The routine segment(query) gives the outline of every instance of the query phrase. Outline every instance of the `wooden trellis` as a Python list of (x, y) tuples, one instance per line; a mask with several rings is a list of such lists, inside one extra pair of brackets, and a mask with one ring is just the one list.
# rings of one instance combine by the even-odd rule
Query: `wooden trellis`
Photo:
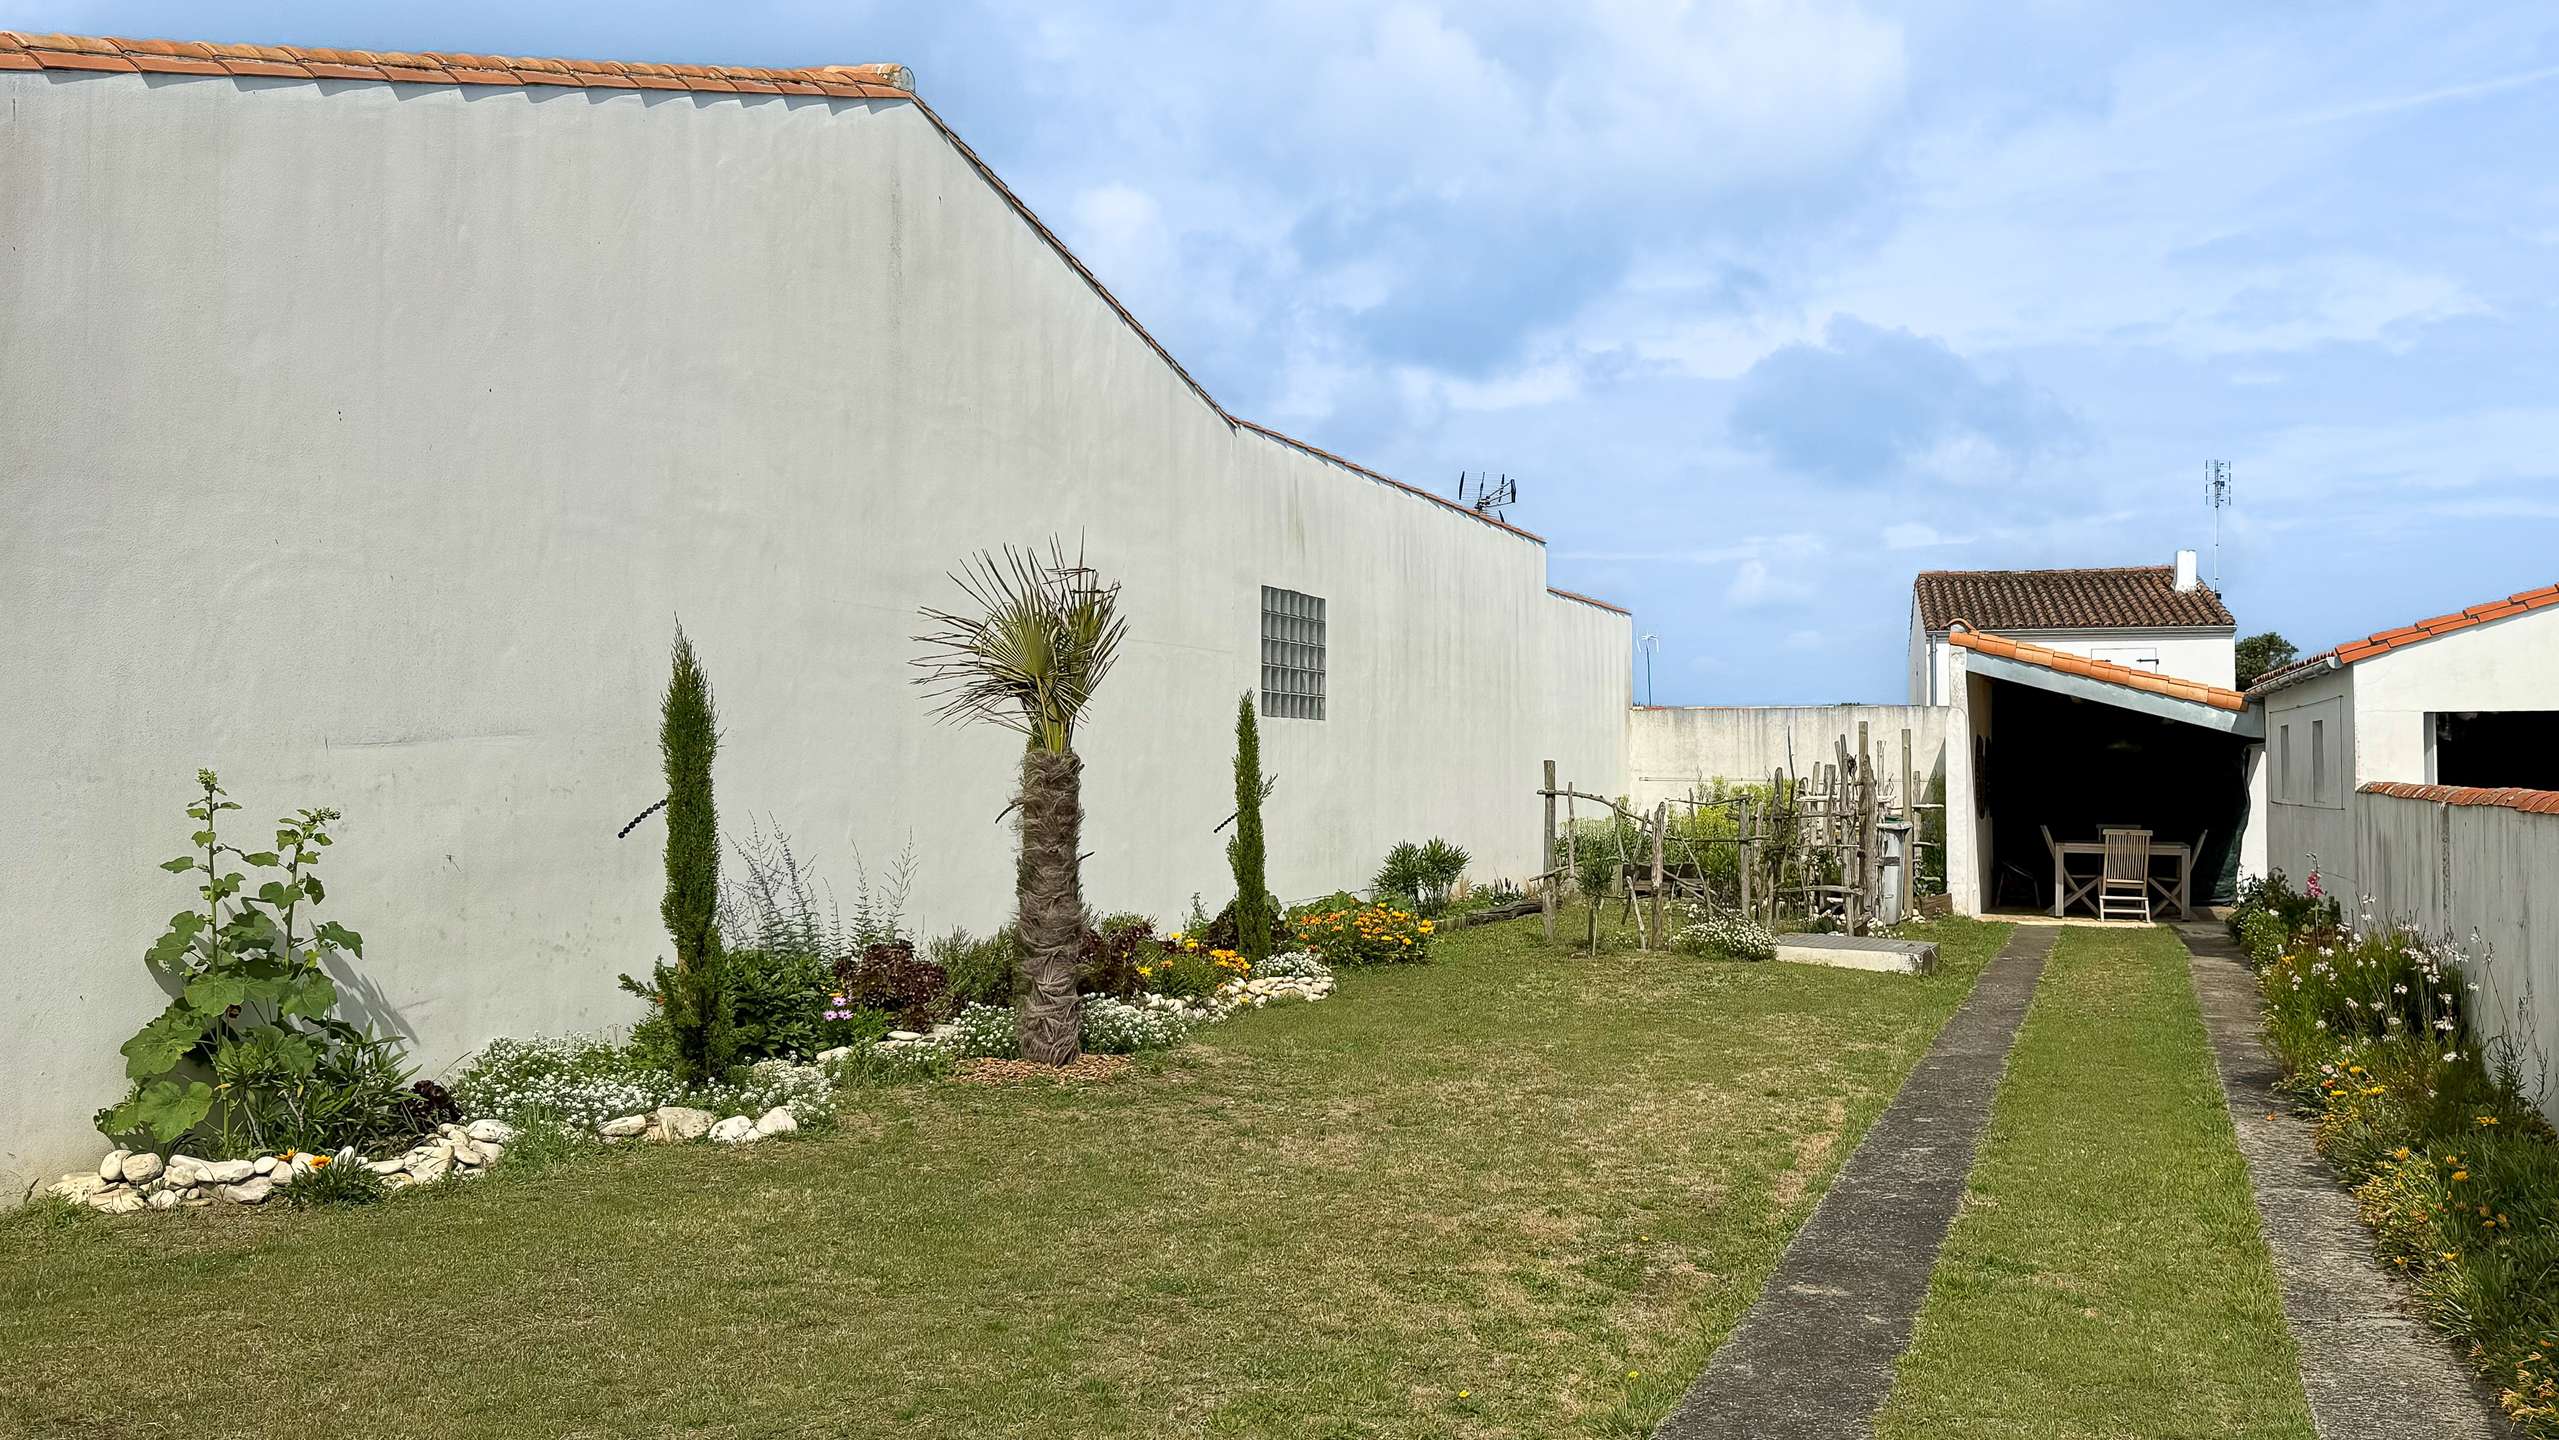
[[(1608, 815), (1627, 919), (1643, 911), (1640, 943), (1647, 949), (1667, 944), (1665, 901), (1678, 900), (1715, 914), (1729, 909), (1775, 931), (1794, 921), (1807, 926), (1829, 921), (1854, 934), (1866, 934), (1883, 914), (1888, 871), (1907, 864), (1899, 891), (1905, 911), (1915, 900), (1920, 814), (1944, 808), (1919, 799), (1910, 729), (1901, 730), (1898, 776), (1884, 774), (1865, 722), (1858, 723), (1853, 753), (1846, 735), (1837, 738), (1832, 759), (1798, 775), (1781, 767), (1770, 774), (1767, 793), (1661, 800), (1647, 814), (1558, 781), (1555, 761), (1545, 762), (1542, 787), (1546, 832), (1539, 888), (1547, 935), (1552, 939), (1559, 899), (1580, 873), (1578, 806), (1587, 802)], [(1734, 821), (1732, 835), (1709, 836), (1669, 823), (1673, 807), (1727, 813)], [(1721, 896), (1710, 881), (1709, 849), (1734, 846), (1735, 893)], [(1889, 826), (1908, 826), (1899, 854), (1888, 854), (1882, 833)]]

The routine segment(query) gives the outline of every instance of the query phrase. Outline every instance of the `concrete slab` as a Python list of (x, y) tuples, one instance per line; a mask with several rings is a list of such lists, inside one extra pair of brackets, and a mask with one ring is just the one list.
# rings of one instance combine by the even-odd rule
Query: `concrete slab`
[(1777, 937), (1775, 960), (1898, 973), (1933, 974), (1938, 964), (1938, 948), (1933, 942), (1828, 934), (1790, 934)]
[(1886, 1397), (1958, 1205), (2016, 1034), (2059, 930), (2019, 927), (1988, 967), (1793, 1239), (1760, 1296), (1656, 1435), (1654, 1440), (1841, 1440), (1872, 1435), (1872, 1417)]
[(2398, 1282), (2379, 1265), (2350, 1195), (2316, 1155), (2309, 1123), (2294, 1115), (2274, 1088), (2281, 1072), (2261, 1040), (2260, 1001), (2253, 975), (2219, 926), (2187, 924), (2175, 927), (2190, 952), (2190, 969), (2242, 1154), (2249, 1168), (2262, 1227), (2271, 1251), (2316, 1430), (2323, 1440), (2499, 1440), (2513, 1433), (2446, 1339), (2416, 1316)]

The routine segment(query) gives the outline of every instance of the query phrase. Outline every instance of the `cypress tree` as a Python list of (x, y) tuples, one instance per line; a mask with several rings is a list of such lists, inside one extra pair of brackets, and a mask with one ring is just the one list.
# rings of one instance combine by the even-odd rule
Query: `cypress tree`
[(1228, 843), (1228, 855), (1236, 887), (1235, 913), (1239, 932), (1239, 949), (1246, 960), (1256, 964), (1269, 957), (1276, 921), (1266, 880), (1264, 835), (1261, 812), (1264, 787), (1259, 760), (1257, 722), (1251, 691), (1245, 691), (1239, 700), (1234, 768), (1236, 811), (1235, 832)]
[(716, 715), (709, 682), (679, 624), (673, 649), (671, 678), (662, 699), (661, 747), (666, 777), (666, 888), (661, 911), (676, 953), (672, 973), (661, 967), (659, 989), (675, 1032), (678, 1077), (694, 1084), (716, 1079), (734, 1061), (733, 1003), (716, 925), (719, 879), (719, 837), (712, 774), (717, 744)]

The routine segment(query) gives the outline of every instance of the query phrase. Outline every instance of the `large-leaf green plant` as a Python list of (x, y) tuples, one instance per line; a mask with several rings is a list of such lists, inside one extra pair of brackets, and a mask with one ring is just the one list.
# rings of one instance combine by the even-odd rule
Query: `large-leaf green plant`
[[(220, 819), (240, 806), (228, 799), (212, 770), (198, 771), (201, 798), (185, 811), (197, 824), (191, 853), (163, 862), (164, 871), (198, 875), (202, 908), (178, 912), (144, 958), (177, 992), (167, 1008), (121, 1047), (133, 1087), (122, 1102), (99, 1113), (97, 1126), (112, 1139), (149, 1139), (164, 1148), (204, 1126), (217, 1147), (236, 1152), (306, 1139), (332, 1102), (327, 1078), (357, 1056), (378, 1058), (386, 1045), (334, 1016), (338, 991), (323, 962), (363, 953), (360, 934), (331, 920), (312, 923), (307, 911), (326, 895), (316, 869), (339, 811), (307, 808), (278, 823), (272, 850), (246, 851), (222, 841)], [(255, 887), (235, 864), (261, 876)]]

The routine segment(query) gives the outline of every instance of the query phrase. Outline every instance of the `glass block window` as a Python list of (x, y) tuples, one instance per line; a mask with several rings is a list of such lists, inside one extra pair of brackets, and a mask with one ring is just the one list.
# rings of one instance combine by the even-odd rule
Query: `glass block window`
[(1272, 717), (1322, 720), (1325, 715), (1325, 601), (1319, 597), (1267, 586), (1262, 589), (1262, 713)]

